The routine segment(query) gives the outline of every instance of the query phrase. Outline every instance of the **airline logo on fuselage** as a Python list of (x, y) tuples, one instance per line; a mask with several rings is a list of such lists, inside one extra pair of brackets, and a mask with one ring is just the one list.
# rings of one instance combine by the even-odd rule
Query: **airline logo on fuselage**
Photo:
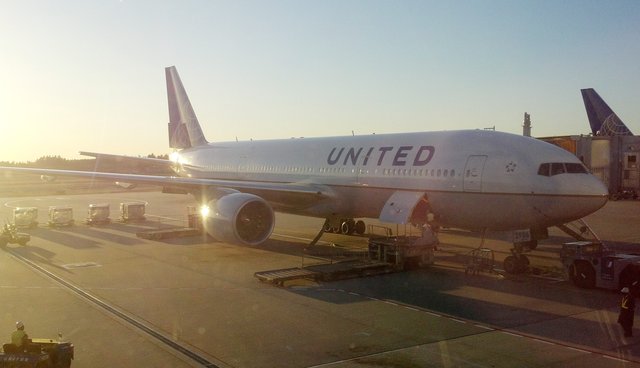
[(392, 166), (426, 166), (432, 159), (436, 149), (432, 146), (401, 146), (397, 147), (389, 146), (378, 147), (380, 148), (371, 147), (367, 149), (363, 147), (356, 148), (354, 147), (333, 147), (327, 158), (328, 165), (357, 165), (359, 157), (363, 156), (362, 166), (367, 166), (371, 161), (371, 165), (381, 166), (386, 157), (392, 157)]

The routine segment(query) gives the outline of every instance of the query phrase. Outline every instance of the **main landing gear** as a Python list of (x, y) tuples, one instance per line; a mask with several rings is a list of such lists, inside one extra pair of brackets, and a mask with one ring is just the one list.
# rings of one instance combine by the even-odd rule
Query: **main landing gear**
[(309, 247), (315, 245), (324, 233), (335, 233), (347, 235), (353, 235), (354, 233), (358, 235), (363, 235), (366, 230), (366, 226), (363, 220), (355, 220), (352, 218), (347, 219), (339, 219), (339, 221), (333, 221), (330, 219), (326, 219), (323, 226), (313, 240), (309, 243)]
[(328, 220), (324, 223), (323, 232), (336, 233), (347, 235), (357, 234), (358, 235), (364, 235), (366, 228), (364, 221), (360, 220), (355, 221), (352, 217), (348, 219), (340, 219), (338, 224), (332, 222)]

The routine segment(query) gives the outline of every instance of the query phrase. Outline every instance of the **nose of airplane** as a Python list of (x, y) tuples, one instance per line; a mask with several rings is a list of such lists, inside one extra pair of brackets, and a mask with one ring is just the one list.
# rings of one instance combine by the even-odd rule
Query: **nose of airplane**
[(587, 216), (595, 212), (604, 206), (608, 200), (608, 191), (605, 185), (596, 177), (590, 174), (577, 176), (565, 176), (562, 188), (563, 195), (556, 197), (553, 204), (549, 207), (554, 209), (544, 214), (553, 218), (553, 222), (560, 223), (567, 223)]
[(584, 206), (585, 216), (596, 211), (605, 205), (608, 200), (608, 190), (601, 180), (596, 177), (590, 174), (583, 183), (583, 187), (581, 191), (585, 196)]

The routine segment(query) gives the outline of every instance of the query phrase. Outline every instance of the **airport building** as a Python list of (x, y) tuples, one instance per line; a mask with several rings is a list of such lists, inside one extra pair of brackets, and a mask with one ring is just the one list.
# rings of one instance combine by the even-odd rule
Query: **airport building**
[(540, 139), (561, 147), (575, 154), (590, 170), (593, 174), (600, 178), (607, 187), (611, 195), (620, 195), (626, 191), (640, 193), (640, 136), (625, 135), (605, 136), (582, 135), (578, 136), (545, 137)]
[[(592, 89), (581, 90), (592, 133), (588, 135), (545, 137), (539, 139), (559, 146), (575, 154), (589, 168), (591, 172), (602, 180), (608, 188), (612, 197), (635, 197), (640, 191), (640, 136), (635, 136), (596, 92)], [(530, 133), (530, 126), (529, 115), (525, 113), (524, 134)]]

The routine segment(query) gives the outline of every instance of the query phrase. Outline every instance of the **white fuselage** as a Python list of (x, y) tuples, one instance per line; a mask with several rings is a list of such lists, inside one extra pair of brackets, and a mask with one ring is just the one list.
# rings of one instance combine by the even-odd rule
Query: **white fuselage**
[[(466, 228), (484, 228), (498, 230), (548, 227), (581, 218), (597, 210), (607, 202), (607, 190), (597, 178), (586, 172), (575, 172), (575, 164), (582, 165), (574, 155), (553, 145), (531, 138), (491, 131), (469, 130), (338, 137), (214, 143), (180, 151), (178, 171), (180, 175), (196, 178), (243, 180), (270, 183), (306, 183), (328, 187), (333, 193), (333, 198), (317, 203), (300, 202), (281, 194), (274, 198), (264, 197), (276, 210), (304, 215), (327, 218), (334, 216), (379, 218), (382, 210), (393, 193), (400, 191), (424, 193), (432, 210), (442, 225)], [(565, 171), (547, 175), (539, 174), (544, 163), (570, 164)]]

